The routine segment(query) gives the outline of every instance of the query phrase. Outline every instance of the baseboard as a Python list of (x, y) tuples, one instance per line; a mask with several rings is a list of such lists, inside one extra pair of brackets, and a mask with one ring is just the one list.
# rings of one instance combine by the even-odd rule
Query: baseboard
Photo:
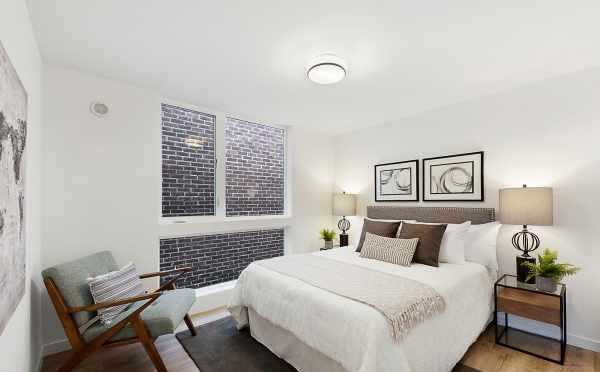
[(194, 313), (192, 314), (207, 312), (228, 305), (231, 296), (236, 283), (236, 280), (196, 289), (196, 297), (197, 299), (189, 313)]
[(56, 340), (49, 343), (43, 345), (41, 355), (42, 353), (42, 358), (49, 355), (54, 354), (72, 349), (68, 341), (69, 340), (65, 338), (65, 339)]
[(44, 357), (41, 353), (38, 357), (34, 371), (37, 372), (41, 372), (42, 367), (43, 363), (43, 357)]
[[(548, 337), (557, 339), (560, 338), (560, 331), (558, 328), (548, 324), (539, 322), (533, 320), (527, 319), (512, 315), (509, 315), (509, 325), (514, 328), (528, 332), (537, 334)], [(596, 352), (600, 352), (600, 341), (577, 335), (568, 333), (567, 338), (567, 344)], [(499, 324), (504, 325), (504, 319), (503, 315), (498, 317)]]

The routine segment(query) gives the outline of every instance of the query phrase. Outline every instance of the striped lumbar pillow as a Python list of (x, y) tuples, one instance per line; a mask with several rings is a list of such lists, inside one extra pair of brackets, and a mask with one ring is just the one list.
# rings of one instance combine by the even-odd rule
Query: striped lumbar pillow
[(362, 249), (359, 256), (361, 257), (383, 261), (404, 266), (410, 266), (414, 254), (419, 240), (418, 238), (407, 239), (391, 238), (376, 235), (367, 232), (366, 234)]
[[(137, 271), (133, 263), (129, 263), (120, 270), (111, 272), (92, 278), (87, 279), (91, 293), (95, 303), (118, 300), (143, 294), (144, 290), (143, 285), (140, 279)], [(98, 317), (103, 324), (110, 324), (113, 319), (121, 312), (127, 308), (130, 304), (121, 305), (105, 308), (98, 310)]]

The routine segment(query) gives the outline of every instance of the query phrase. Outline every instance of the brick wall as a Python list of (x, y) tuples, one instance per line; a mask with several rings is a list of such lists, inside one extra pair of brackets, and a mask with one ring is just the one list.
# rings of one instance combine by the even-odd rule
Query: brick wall
[(265, 125), (253, 123), (233, 118), (227, 118), (225, 131), (226, 142), (225, 146), (226, 156), (225, 162), (226, 184), (226, 216), (284, 215), (285, 143), (285, 133), (283, 129)]
[(201, 216), (214, 215), (215, 203), (215, 116), (171, 105), (161, 104), (162, 134), (162, 213), (164, 217), (179, 216)]
[(248, 266), (252, 261), (283, 255), (284, 245), (284, 229), (272, 229), (268, 230), (261, 230), (219, 234), (204, 235), (189, 237), (168, 238), (160, 240), (160, 271), (189, 266), (193, 268), (193, 272), (188, 274), (176, 284), (180, 287), (198, 288), (237, 279), (242, 270)]

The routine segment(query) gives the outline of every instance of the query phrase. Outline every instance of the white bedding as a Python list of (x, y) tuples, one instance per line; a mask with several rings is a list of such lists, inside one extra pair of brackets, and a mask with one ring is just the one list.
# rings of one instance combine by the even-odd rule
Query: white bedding
[(400, 342), (395, 342), (390, 334), (388, 325), (383, 315), (373, 308), (355, 301), (339, 296), (257, 265), (250, 265), (239, 277), (230, 304), (230, 311), (241, 327), (248, 323), (245, 307), (251, 307), (262, 317), (291, 332), (300, 340), (341, 364), (350, 372), (425, 372), (450, 371), (486, 326), (492, 312), (492, 277), (484, 266), (469, 262), (462, 264), (441, 264), (438, 268), (417, 264), (407, 267), (361, 258), (352, 246), (317, 253), (339, 260), (416, 280), (431, 286), (447, 301), (445, 312), (418, 325)]

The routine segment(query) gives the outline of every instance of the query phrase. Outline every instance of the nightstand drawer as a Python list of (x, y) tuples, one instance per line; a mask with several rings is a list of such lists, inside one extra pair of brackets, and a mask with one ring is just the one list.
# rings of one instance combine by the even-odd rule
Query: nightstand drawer
[(512, 314), (556, 325), (561, 327), (560, 297), (548, 296), (511, 288), (499, 288), (497, 295), (497, 309), (498, 311)]

